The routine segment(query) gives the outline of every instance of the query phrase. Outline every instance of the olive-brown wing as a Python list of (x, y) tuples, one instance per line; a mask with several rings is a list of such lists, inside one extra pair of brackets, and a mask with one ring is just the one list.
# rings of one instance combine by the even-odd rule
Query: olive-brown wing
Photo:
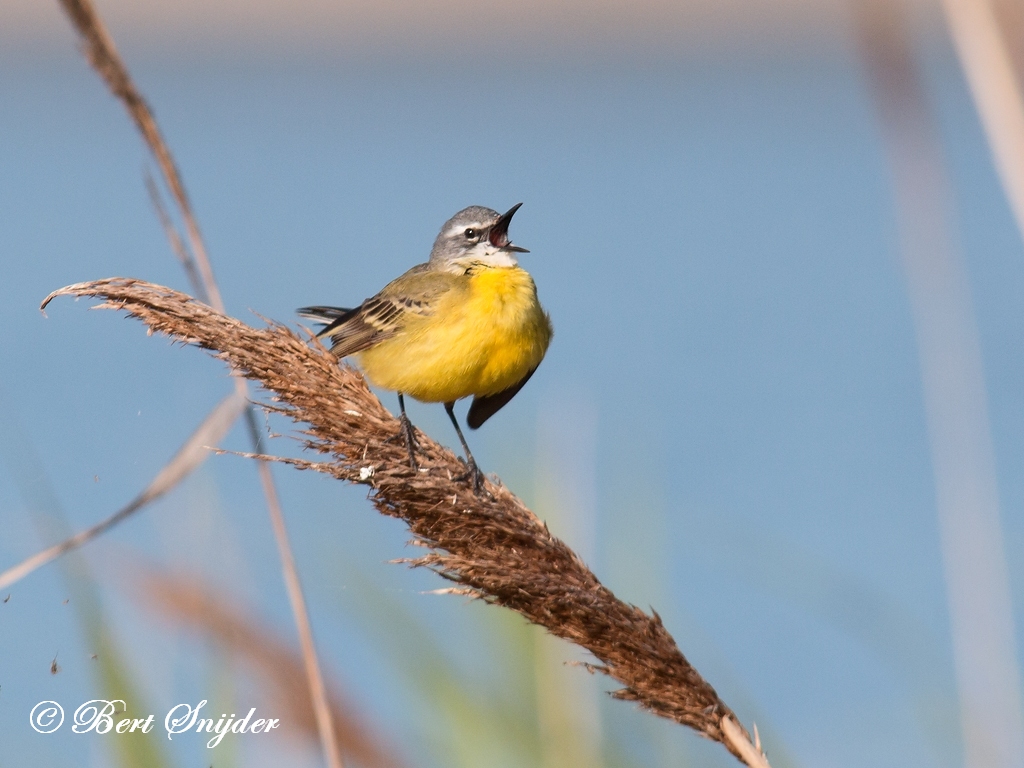
[(410, 270), (356, 308), (337, 315), (317, 336), (331, 341), (331, 349), (339, 358), (358, 353), (394, 336), (401, 331), (410, 317), (423, 317), (434, 313), (439, 299), (452, 287), (454, 276), (431, 269), (426, 263)]

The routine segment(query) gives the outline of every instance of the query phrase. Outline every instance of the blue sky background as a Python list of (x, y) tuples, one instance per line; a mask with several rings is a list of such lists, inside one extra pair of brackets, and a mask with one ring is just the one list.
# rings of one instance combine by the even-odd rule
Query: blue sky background
[[(955, 691), (930, 461), (914, 335), (898, 252), (891, 190), (874, 109), (851, 46), (825, 53), (517, 58), (152, 56), (128, 60), (184, 172), (229, 313), (294, 322), (293, 308), (314, 303), (355, 304), (425, 256), (441, 222), (465, 205), (522, 206), (511, 229), (557, 330), (549, 355), (527, 388), (470, 440), (478, 459), (547, 517), (621, 598), (658, 609), (682, 649), (747, 723), (756, 719), (777, 766), (952, 766), (961, 762)], [(71, 47), (3, 53), (0, 83), (0, 396), (0, 568), (50, 543), (32, 511), (48, 487), (74, 530), (109, 515), (143, 488), (230, 386), (223, 367), (201, 353), (146, 336), (141, 325), (66, 299), (36, 311), (46, 293), (72, 282), (124, 274), (188, 290), (150, 206), (141, 178), (150, 161), (123, 111)], [(502, 686), (502, 643), (528, 634), (496, 610), (424, 593), (444, 584), (386, 561), (409, 554), (401, 525), (378, 517), (360, 490), (280, 467), (275, 470), (325, 663), (412, 765), (451, 765), (424, 746), (434, 722), (429, 697), (408, 681), (408, 653), (380, 619), (391, 599), (425, 628), (483, 702)], [(286, 638), (294, 633), (255, 468), (241, 458), (213, 457), (179, 489), (85, 550), (125, 662), (158, 720), (173, 704), (214, 696), (216, 655), (132, 598), (132, 563), (147, 562), (199, 575), (232, 600), (242, 600)], [(1024, 358), (1021, 348), (1024, 254), (948, 43), (933, 39), (918, 51), (955, 188), (955, 214), (979, 326), (1016, 616), (1024, 593)], [(109, 741), (65, 733), (40, 737), (26, 725), (32, 704), (47, 697), (71, 706), (102, 694), (60, 570), (51, 565), (16, 585), (0, 611), (0, 765), (108, 765)], [(731, 765), (724, 750), (600, 694), (594, 686), (604, 741), (623, 745), (638, 765)], [(242, 765), (317, 765), (316, 749), (297, 741), (252, 738), (235, 746)], [(457, 443), (440, 406), (412, 405), (413, 421), (442, 442)], [(197, 739), (163, 744), (180, 766), (213, 759)], [(563, 471), (577, 517), (566, 516), (550, 471)], [(236, 427), (226, 445), (244, 451), (246, 435)], [(521, 765), (507, 750), (493, 765)]]

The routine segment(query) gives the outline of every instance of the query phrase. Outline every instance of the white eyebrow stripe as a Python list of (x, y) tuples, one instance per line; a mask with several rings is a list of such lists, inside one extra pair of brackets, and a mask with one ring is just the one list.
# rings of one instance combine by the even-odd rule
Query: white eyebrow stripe
[(444, 233), (445, 238), (457, 234), (461, 234), (468, 228), (472, 228), (480, 230), (486, 229), (488, 225), (480, 222), (472, 222), (465, 224), (458, 224), (450, 226)]

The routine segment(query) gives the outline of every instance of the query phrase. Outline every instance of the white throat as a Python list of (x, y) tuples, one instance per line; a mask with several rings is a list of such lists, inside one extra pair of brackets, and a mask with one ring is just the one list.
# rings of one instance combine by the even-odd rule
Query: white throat
[(482, 263), (492, 267), (514, 267), (519, 265), (514, 252), (495, 247), (489, 242), (485, 241), (476, 245), (471, 249), (451, 261), (452, 264), (466, 266), (473, 263)]

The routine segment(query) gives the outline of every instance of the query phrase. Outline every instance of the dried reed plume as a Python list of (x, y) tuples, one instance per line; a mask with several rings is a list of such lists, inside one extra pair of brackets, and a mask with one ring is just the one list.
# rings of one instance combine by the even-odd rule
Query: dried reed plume
[[(191, 253), (184, 252), (179, 239), (176, 245), (172, 238), (172, 246), (183, 264), (196, 292), (215, 308), (224, 312), (224, 304), (181, 176), (148, 103), (137, 88), (101, 18), (90, 0), (58, 0), (81, 39), (83, 53), (91, 65), (104, 81), (113, 95), (120, 100), (155, 158), (185, 223)], [(163, 226), (168, 229), (169, 220), (164, 212), (158, 210)], [(159, 200), (159, 195), (155, 193), (155, 185), (150, 184), (149, 189), (154, 200)]]
[[(301, 655), (282, 639), (273, 634), (259, 621), (235, 605), (211, 594), (209, 587), (191, 577), (177, 576), (143, 567), (135, 567), (132, 585), (138, 604), (162, 614), (177, 624), (189, 626), (215, 641), (234, 657), (245, 661), (270, 688), (272, 700), (291, 716), (290, 721), (298, 725), (306, 737), (317, 739), (318, 726)], [(347, 758), (366, 768), (401, 768), (402, 764), (381, 739), (362, 719), (357, 709), (334, 688), (329, 693), (330, 711), (337, 743)]]
[(499, 482), (486, 480), (482, 496), (474, 495), (467, 484), (452, 479), (466, 471), (463, 463), (450, 451), (419, 432), (419, 472), (410, 469), (398, 422), (369, 390), (359, 373), (278, 323), (261, 330), (224, 315), (180, 292), (134, 279), (114, 278), (69, 286), (54, 292), (43, 303), (43, 309), (56, 295), (86, 296), (105, 299), (100, 308), (120, 309), (174, 339), (207, 349), (238, 373), (259, 383), (273, 395), (265, 408), (305, 424), (305, 446), (325, 460), (279, 459), (300, 468), (311, 469), (370, 487), (370, 498), (380, 513), (404, 520), (416, 539), (430, 553), (407, 562), (430, 569), (457, 585), (452, 591), (515, 610), (534, 623), (592, 653), (600, 663), (592, 667), (625, 685), (612, 696), (636, 702), (651, 712), (690, 727), (723, 745), (748, 766), (768, 767), (756, 735), (753, 743), (732, 712), (684, 657), (656, 613), (651, 615), (614, 597), (567, 545), (550, 534), (545, 524)]
[[(114, 96), (120, 100), (155, 158), (184, 222), (189, 249), (185, 247), (162, 203), (157, 185), (147, 176), (147, 188), (175, 255), (179, 258), (196, 293), (220, 312), (224, 312), (224, 305), (201, 234), (180, 174), (151, 110), (135, 84), (99, 14), (90, 0), (58, 0), (80, 37), (83, 53)], [(257, 467), (281, 560), (284, 580), (300, 640), (326, 762), (332, 768), (343, 768), (332, 726), (308, 614), (275, 485), (268, 464), (259, 461)], [(83, 534), (79, 541), (66, 543), (71, 549), (145, 505), (140, 504)], [(261, 451), (261, 438), (252, 408), (248, 408), (244, 414), (255, 451)], [(247, 387), (244, 379), (236, 378), (235, 391), (240, 398), (247, 398)], [(50, 550), (57, 553), (65, 551), (63, 543)], [(204, 423), (215, 417), (211, 414)]]

